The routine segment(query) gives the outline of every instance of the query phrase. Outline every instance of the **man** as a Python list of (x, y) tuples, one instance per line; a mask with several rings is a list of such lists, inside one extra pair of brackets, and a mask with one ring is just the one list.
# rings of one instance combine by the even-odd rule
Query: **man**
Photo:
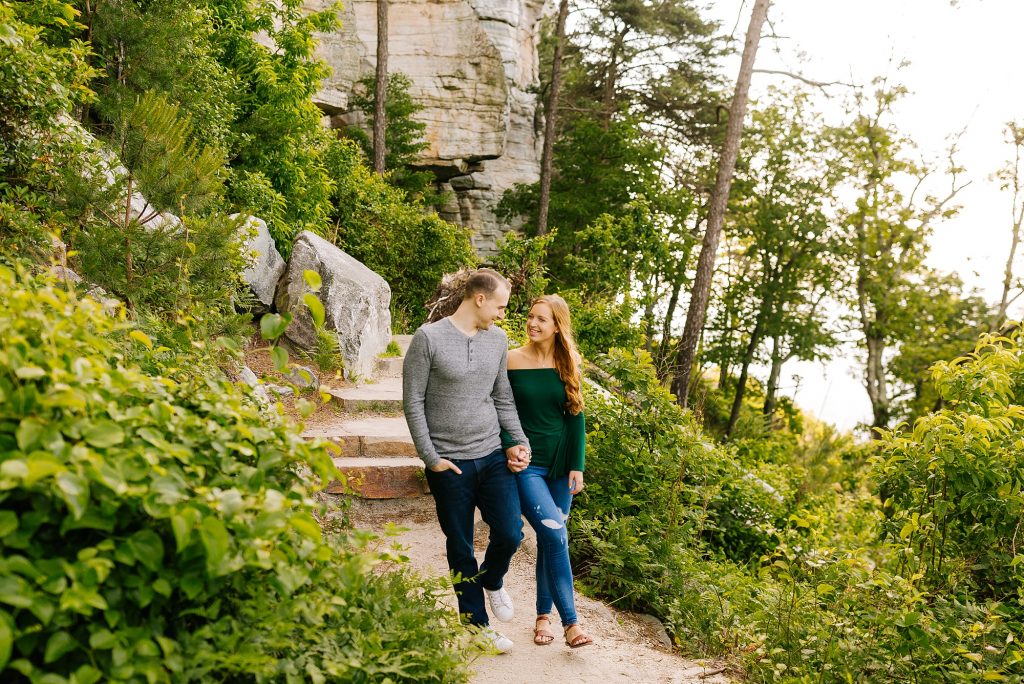
[[(490, 628), (484, 600), (486, 595), (493, 615), (503, 622), (513, 618), (512, 601), (503, 587), (503, 578), (523, 537), (520, 506), (514, 473), (525, 469), (529, 462), (529, 443), (521, 428), (506, 372), (507, 335), (492, 323), (504, 317), (511, 290), (506, 279), (491, 269), (478, 269), (467, 280), (461, 305), (452, 315), (417, 329), (404, 360), (403, 377), (404, 411), (415, 446), (426, 466), (426, 477), (432, 492), (441, 529), (445, 535), (449, 568), (460, 579), (455, 585), (460, 613), (467, 615), (470, 623), (478, 626), (499, 652), (507, 652), (514, 646), (509, 639)], [(478, 567), (473, 547), (475, 510), (477, 506), (491, 531), (483, 563)], [(503, 427), (517, 444), (502, 452), (500, 434)]]

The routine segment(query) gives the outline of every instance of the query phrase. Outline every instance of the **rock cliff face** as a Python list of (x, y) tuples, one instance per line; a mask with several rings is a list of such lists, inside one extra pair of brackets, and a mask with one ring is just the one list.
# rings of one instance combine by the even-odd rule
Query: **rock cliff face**
[[(440, 189), (453, 191), (454, 198), (442, 210), (442, 217), (474, 229), (474, 244), (482, 256), (492, 252), (502, 232), (493, 210), (503, 191), (516, 183), (534, 183), (539, 175), (539, 133), (536, 128), (538, 97), (530, 91), (538, 79), (536, 39), (545, 0), (391, 0), (389, 8), (389, 71), (405, 73), (412, 80), (411, 96), (424, 107), (417, 117), (427, 125), (425, 136), (430, 146), (421, 154), (419, 165), (436, 173)], [(347, 109), (353, 84), (374, 71), (376, 44), (376, 0), (351, 0), (345, 3), (340, 31), (320, 36), (319, 54), (335, 71), (316, 98), (336, 128), (358, 119)], [(330, 4), (327, 0), (307, 0), (305, 7), (316, 11)]]

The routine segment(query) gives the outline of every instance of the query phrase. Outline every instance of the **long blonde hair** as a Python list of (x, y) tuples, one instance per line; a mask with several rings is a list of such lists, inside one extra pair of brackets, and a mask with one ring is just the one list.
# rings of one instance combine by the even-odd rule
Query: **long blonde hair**
[(544, 295), (534, 299), (530, 305), (530, 309), (543, 302), (551, 309), (557, 331), (554, 342), (554, 362), (555, 368), (564, 384), (567, 397), (566, 408), (572, 415), (577, 415), (583, 410), (584, 404), (581, 385), (582, 381), (581, 360), (573, 334), (569, 308), (564, 299), (557, 295)]

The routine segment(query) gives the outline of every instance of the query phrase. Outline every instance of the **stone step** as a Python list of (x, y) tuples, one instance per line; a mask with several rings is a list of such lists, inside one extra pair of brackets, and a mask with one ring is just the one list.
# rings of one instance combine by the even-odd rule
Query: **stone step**
[(374, 457), (391, 458), (417, 458), (417, 453), (404, 417), (372, 417), (348, 420), (334, 425), (306, 430), (302, 435), (308, 439), (319, 438), (335, 443), (340, 450), (339, 457), (346, 458)]
[(390, 378), (401, 377), (403, 368), (404, 357), (399, 356), (395, 357), (381, 357), (376, 360), (375, 373), (375, 377), (380, 378)]
[(420, 458), (348, 458), (340, 457), (333, 460), (345, 478), (348, 488), (340, 481), (334, 481), (328, 484), (326, 491), (332, 494), (344, 494), (352, 492), (357, 496), (367, 499), (393, 499), (419, 497), (430, 492), (424, 474), (424, 466)]
[(329, 389), (329, 393), (340, 401), (345, 411), (367, 411), (400, 412), (402, 408), (402, 379), (398, 377), (382, 378), (379, 382), (362, 384), (351, 387)]

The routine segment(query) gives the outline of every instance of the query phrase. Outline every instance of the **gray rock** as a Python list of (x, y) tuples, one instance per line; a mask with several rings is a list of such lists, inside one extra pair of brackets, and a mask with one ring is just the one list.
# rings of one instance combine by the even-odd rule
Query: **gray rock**
[(248, 231), (250, 235), (244, 247), (244, 253), (252, 258), (250, 264), (242, 273), (244, 279), (263, 308), (253, 313), (263, 313), (272, 307), (278, 282), (287, 267), (264, 221), (256, 217), (248, 216), (241, 229)]
[(258, 376), (247, 366), (243, 366), (243, 368), (240, 372), (240, 380), (250, 387), (257, 387), (259, 384)]
[(312, 368), (296, 364), (291, 364), (286, 375), (287, 379), (293, 384), (303, 389), (310, 388), (314, 390), (318, 390), (320, 385), (319, 379), (317, 374)]
[(56, 265), (58, 266), (52, 266), (48, 269), (50, 274), (51, 274), (66, 284), (78, 284), (83, 282), (81, 277), (75, 272), (65, 266)]
[(294, 318), (285, 333), (286, 338), (300, 348), (309, 351), (316, 347), (316, 335), (312, 318), (302, 298), (308, 289), (303, 276), (304, 271), (311, 270), (321, 275), (322, 287), (317, 295), (325, 308), (325, 329), (337, 334), (341, 354), (344, 361), (346, 378), (371, 377), (377, 355), (385, 350), (390, 339), (390, 288), (385, 280), (361, 263), (329, 242), (305, 230), (296, 239), (288, 265), (275, 299), (278, 311), (291, 313)]
[(667, 650), (673, 650), (673, 643), (662, 623), (659, 619), (649, 614), (638, 613), (634, 615), (637, 620), (647, 625), (651, 633), (655, 638), (660, 646)]
[(289, 396), (295, 393), (292, 387), (272, 384), (261, 386), (261, 388), (273, 393), (278, 396)]

